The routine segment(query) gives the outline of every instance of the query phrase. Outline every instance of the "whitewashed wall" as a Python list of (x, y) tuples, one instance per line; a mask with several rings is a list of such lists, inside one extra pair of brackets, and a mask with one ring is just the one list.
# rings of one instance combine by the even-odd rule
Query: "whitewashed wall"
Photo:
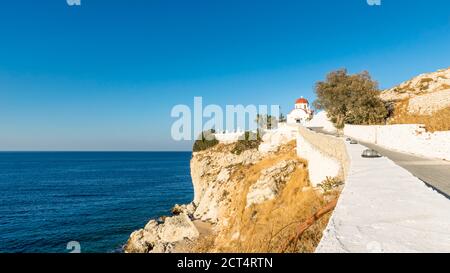
[(302, 135), (299, 135), (297, 139), (297, 155), (302, 158), (306, 159), (308, 162), (309, 179), (313, 187), (317, 187), (321, 183), (327, 179), (327, 177), (333, 178), (339, 176), (341, 170), (341, 166), (340, 162), (336, 159), (328, 155), (323, 152), (317, 147), (308, 142)]
[(306, 159), (308, 162), (308, 167), (311, 184), (315, 186), (324, 181), (328, 177), (332, 178), (337, 177), (343, 180), (347, 178), (350, 161), (344, 141), (341, 139), (333, 136), (317, 133), (309, 130), (303, 127), (299, 127), (299, 134), (297, 138), (297, 155), (302, 158)]
[(229, 132), (225, 133), (217, 133), (215, 134), (215, 138), (221, 143), (226, 144), (230, 144), (236, 142), (242, 137), (242, 139), (245, 133), (246, 132)]
[(373, 143), (390, 149), (432, 158), (450, 160), (450, 131), (430, 133), (425, 131), (422, 125), (397, 125), (375, 126), (368, 126), (346, 125), (344, 129), (344, 133), (345, 135), (356, 139), (365, 142)]
[(314, 116), (310, 121), (306, 123), (305, 127), (312, 128), (310, 127), (321, 128), (325, 131), (330, 133), (334, 133), (338, 131), (337, 130), (334, 125), (328, 117), (326, 111), (322, 111), (318, 113), (314, 115)]
[(376, 143), (377, 141), (377, 127), (379, 126), (364, 126), (346, 125), (344, 129), (344, 135), (345, 135), (358, 140), (370, 143)]

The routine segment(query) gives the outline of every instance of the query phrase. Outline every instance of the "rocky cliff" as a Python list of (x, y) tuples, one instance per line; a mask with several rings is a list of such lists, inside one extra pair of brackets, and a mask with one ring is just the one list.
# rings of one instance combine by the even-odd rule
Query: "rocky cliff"
[(262, 152), (257, 149), (249, 149), (235, 154), (235, 144), (220, 144), (205, 151), (194, 153), (191, 162), (191, 173), (195, 196), (191, 204), (173, 207), (173, 216), (150, 221), (143, 229), (133, 232), (124, 248), (125, 252), (138, 252), (142, 253), (155, 252), (311, 252), (318, 244), (328, 219), (326, 216), (309, 229), (299, 242), (292, 246), (284, 244), (295, 232), (297, 225), (309, 217), (326, 204), (329, 199), (336, 198), (336, 191), (325, 192), (310, 186), (307, 162), (297, 156), (295, 140), (284, 139), (277, 148)]
[(383, 91), (380, 97), (385, 101), (394, 101), (392, 102), (408, 101), (408, 112), (415, 114), (429, 114), (450, 106), (450, 68), (446, 69), (443, 69), (436, 72), (422, 74), (393, 88)]

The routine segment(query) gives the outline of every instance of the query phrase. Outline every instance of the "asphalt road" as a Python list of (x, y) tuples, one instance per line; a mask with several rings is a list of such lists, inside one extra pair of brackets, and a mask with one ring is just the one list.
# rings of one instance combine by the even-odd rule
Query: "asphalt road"
[(442, 160), (430, 159), (386, 149), (374, 144), (360, 142), (360, 144), (375, 150), (384, 156), (390, 159), (400, 166), (407, 170), (415, 176), (447, 197), (450, 198), (450, 162)]
[[(377, 145), (361, 142), (358, 143), (377, 151), (382, 155), (390, 159), (400, 166), (407, 170), (412, 174), (437, 191), (449, 198), (450, 198), (450, 162), (442, 160), (431, 159), (405, 153), (389, 150)], [(326, 134), (328, 133), (319, 128), (309, 128), (315, 131)]]

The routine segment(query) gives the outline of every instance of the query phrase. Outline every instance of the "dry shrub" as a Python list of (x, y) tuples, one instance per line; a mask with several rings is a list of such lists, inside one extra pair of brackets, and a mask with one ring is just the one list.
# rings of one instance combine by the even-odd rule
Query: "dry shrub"
[(194, 243), (189, 250), (189, 252), (194, 253), (210, 253), (214, 247), (215, 239), (216, 237), (213, 235), (208, 235), (206, 236), (200, 236)]
[(338, 177), (327, 177), (325, 178), (327, 179), (318, 185), (321, 189), (322, 187), (323, 192), (327, 193), (334, 190), (335, 189), (344, 185), (344, 182)]
[(390, 119), (389, 124), (424, 124), (427, 131), (431, 132), (440, 131), (450, 131), (450, 107), (445, 108), (433, 113), (429, 115), (422, 115), (410, 113), (408, 111), (409, 100), (405, 100), (398, 103), (395, 107), (394, 114), (392, 118)]
[[(233, 201), (223, 214), (228, 224), (220, 228), (213, 246), (211, 246), (211, 241), (208, 241), (209, 249), (199, 245), (200, 250), (210, 252), (256, 253), (261, 252), (313, 252), (320, 241), (322, 234), (330, 215), (324, 217), (307, 230), (296, 244), (287, 249), (281, 249), (296, 232), (296, 227), (324, 206), (326, 202), (322, 194), (309, 187), (309, 181), (307, 169), (307, 162), (298, 158), (295, 152), (295, 141), (283, 147), (277, 154), (266, 158), (251, 167), (245, 166), (237, 167), (231, 177), (235, 181), (236, 188), (231, 195)], [(246, 197), (251, 185), (257, 181), (262, 170), (274, 165), (281, 160), (296, 160), (298, 164), (296, 169), (276, 199), (246, 208)]]
[(215, 137), (214, 132), (215, 134), (215, 130), (206, 130), (208, 131), (203, 131), (201, 134), (194, 143), (193, 148), (193, 152), (200, 152), (211, 148), (219, 144), (219, 142)]
[(244, 139), (240, 140), (238, 140), (234, 147), (232, 151), (232, 153), (239, 155), (246, 150), (257, 149), (262, 141), (258, 131), (258, 133), (249, 132), (245, 132)]
[(433, 82), (433, 79), (431, 78), (424, 78), (419, 81), (422, 83), (426, 83)]
[(450, 85), (448, 84), (442, 84), (440, 89), (443, 90), (445, 90), (450, 89)]

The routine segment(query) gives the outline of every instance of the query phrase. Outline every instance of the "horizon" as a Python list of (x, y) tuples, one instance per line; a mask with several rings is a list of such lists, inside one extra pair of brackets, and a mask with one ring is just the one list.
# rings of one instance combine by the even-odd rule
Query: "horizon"
[(394, 2), (382, 1), (381, 6), (369, 6), (366, 0), (332, 1), (287, 1), (282, 4), (274, 0), (260, 1), (172, 1), (107, 1), (83, 0), (80, 6), (69, 6), (65, 0), (51, 1), (20, 0), (3, 3), (0, 13), (0, 34), (2, 38), (0, 72), (0, 152), (191, 152), (192, 141), (173, 141), (170, 129), (175, 119), (171, 117), (171, 109), (178, 104), (193, 105), (194, 96), (202, 96), (205, 104), (230, 105), (280, 105), (284, 115), (291, 110), (296, 99), (303, 96), (311, 102), (315, 100), (314, 83), (324, 79), (327, 73), (345, 67), (352, 74), (367, 70), (379, 84), (381, 90), (395, 86), (420, 74), (448, 68), (450, 58), (449, 15), (450, 4), (447, 0), (417, 1), (398, 0)]
[(190, 153), (193, 151), (185, 150), (25, 150), (19, 151), (21, 150), (15, 151), (11, 150), (11, 151), (6, 150), (2, 150), (0, 153)]

